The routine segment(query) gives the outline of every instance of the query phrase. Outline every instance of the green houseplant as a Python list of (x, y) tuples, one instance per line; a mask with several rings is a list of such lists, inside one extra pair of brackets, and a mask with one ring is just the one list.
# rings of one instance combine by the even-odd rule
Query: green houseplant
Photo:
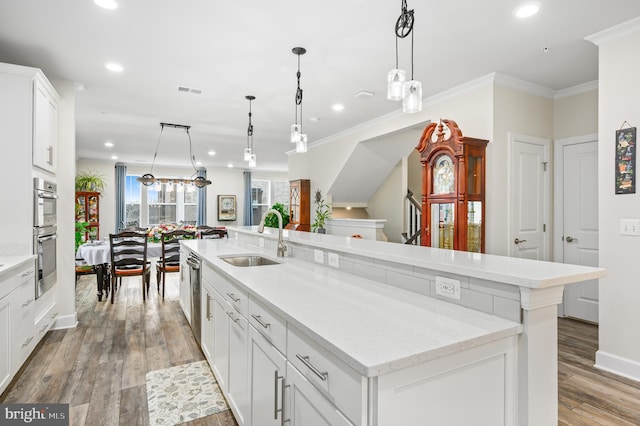
[[(281, 213), (282, 217), (283, 225), (282, 223), (283, 228), (288, 224), (290, 219), (289, 214), (285, 210), (285, 206), (280, 203), (276, 203), (270, 208), (278, 211)], [(275, 214), (271, 213), (265, 217), (265, 226), (274, 228), (278, 228), (278, 219)]]
[(330, 206), (327, 204), (322, 196), (321, 192), (318, 188), (315, 193), (315, 219), (312, 225), (312, 230), (313, 230), (319, 233), (325, 233), (325, 229), (324, 227), (327, 220), (331, 218), (331, 213)]
[(106, 182), (104, 176), (97, 173), (93, 171), (85, 171), (77, 174), (75, 180), (75, 187), (76, 191), (81, 191), (102, 192), (106, 186)]
[(90, 224), (87, 222), (76, 222), (75, 225), (75, 250), (77, 251), (79, 246), (83, 243), (83, 237), (87, 231), (87, 226)]

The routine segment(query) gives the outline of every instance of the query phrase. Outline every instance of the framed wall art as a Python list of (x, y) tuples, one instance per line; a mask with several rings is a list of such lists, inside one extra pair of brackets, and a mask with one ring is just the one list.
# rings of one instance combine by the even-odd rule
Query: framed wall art
[(636, 144), (636, 127), (621, 129), (616, 131), (615, 173), (615, 194), (635, 194), (635, 188)]
[(236, 195), (218, 195), (218, 221), (236, 221)]

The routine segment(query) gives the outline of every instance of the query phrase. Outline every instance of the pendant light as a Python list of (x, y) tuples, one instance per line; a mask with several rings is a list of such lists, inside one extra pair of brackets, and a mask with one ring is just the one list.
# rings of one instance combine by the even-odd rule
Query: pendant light
[[(401, 13), (397, 20), (395, 25), (396, 45), (396, 67), (388, 73), (387, 82), (387, 98), (391, 100), (403, 100), (403, 112), (410, 113), (418, 112), (422, 110), (422, 85), (420, 81), (415, 80), (413, 75), (414, 69), (414, 37), (413, 33), (414, 19), (414, 10), (408, 10), (406, 0), (402, 0)], [(398, 39), (407, 37), (411, 33), (411, 80), (406, 82), (406, 72), (398, 68)]]
[[(160, 122), (161, 129), (160, 136), (159, 136), (151, 166), (150, 172), (136, 179), (138, 182), (147, 187), (154, 185), (154, 189), (159, 191), (162, 183), (165, 183), (169, 189), (175, 184), (186, 183), (191, 184), (198, 188), (202, 188), (213, 183), (209, 180), (208, 180), (202, 176), (197, 176), (198, 170), (195, 164), (195, 157), (192, 150), (192, 142), (189, 130), (191, 126), (184, 125)], [(177, 179), (157, 178), (152, 174), (163, 132), (165, 127), (170, 127), (185, 130), (188, 137), (189, 145), (189, 153), (191, 164), (195, 172), (191, 179), (187, 180), (181, 179)]]
[[(302, 47), (294, 47), (292, 51), (298, 58), (298, 67), (296, 75), (297, 79), (297, 86), (295, 98), (295, 122), (291, 127), (291, 142), (296, 144), (296, 152), (302, 153), (307, 151), (307, 135), (302, 132), (302, 107), (303, 91), (300, 86), (300, 79), (301, 75), (300, 68), (300, 56), (306, 53), (306, 49)], [(298, 112), (300, 116), (300, 123), (298, 123)]]
[(252, 101), (255, 100), (255, 96), (247, 95), (245, 99), (249, 100), (249, 114), (248, 112), (249, 121), (247, 131), (247, 147), (244, 151), (244, 161), (247, 161), (250, 168), (256, 167), (256, 154), (254, 153), (253, 142), (253, 136), (252, 113), (252, 108), (251, 110)]

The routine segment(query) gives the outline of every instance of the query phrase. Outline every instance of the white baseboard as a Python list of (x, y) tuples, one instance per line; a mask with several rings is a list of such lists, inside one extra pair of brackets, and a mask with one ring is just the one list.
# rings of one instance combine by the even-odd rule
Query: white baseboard
[(602, 370), (636, 381), (640, 381), (640, 363), (638, 362), (598, 350), (596, 353), (596, 360), (595, 367)]
[(78, 325), (77, 317), (77, 313), (75, 311), (72, 315), (60, 316), (57, 317), (56, 320), (51, 329), (54, 330), (74, 328)]

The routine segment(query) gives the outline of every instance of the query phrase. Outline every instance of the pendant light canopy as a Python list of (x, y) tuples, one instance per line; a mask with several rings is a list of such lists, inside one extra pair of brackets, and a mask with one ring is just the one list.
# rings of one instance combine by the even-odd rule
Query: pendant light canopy
[(247, 146), (244, 151), (244, 161), (247, 161), (250, 168), (256, 167), (256, 155), (254, 151), (253, 142), (253, 136), (252, 113), (252, 108), (251, 110), (252, 101), (255, 100), (255, 96), (251, 95), (244, 96), (249, 102), (249, 114), (248, 112), (249, 121), (247, 131)]
[[(202, 176), (197, 176), (198, 172), (198, 169), (195, 164), (195, 157), (193, 154), (191, 137), (189, 132), (190, 126), (160, 122), (161, 130), (153, 158), (150, 172), (142, 176), (137, 178), (137, 181), (143, 184), (144, 186), (149, 187), (155, 184), (154, 188), (159, 191), (162, 184), (166, 184), (168, 188), (172, 188), (173, 184), (179, 185), (190, 184), (198, 188), (202, 188), (213, 183)], [(190, 162), (195, 172), (191, 179), (179, 179), (157, 178), (152, 174), (158, 152), (159, 147), (163, 132), (165, 127), (169, 127), (186, 130), (185, 131), (188, 137)]]
[[(401, 9), (401, 13), (396, 22), (395, 27), (395, 49), (396, 55), (395, 68), (389, 71), (387, 79), (387, 98), (390, 100), (403, 100), (403, 112), (411, 113), (421, 111), (422, 109), (422, 86), (421, 82), (414, 80), (413, 74), (414, 48), (413, 50), (414, 40), (413, 32), (414, 20), (414, 10), (408, 10), (406, 0), (402, 0)], [(406, 82), (406, 72), (398, 67), (398, 39), (407, 37), (411, 33), (411, 80)]]
[[(303, 91), (300, 85), (300, 79), (301, 75), (300, 68), (300, 56), (306, 53), (306, 49), (302, 47), (294, 47), (291, 52), (298, 56), (298, 67), (296, 75), (297, 79), (297, 86), (295, 98), (295, 121), (291, 128), (291, 142), (296, 144), (296, 152), (302, 153), (307, 151), (307, 135), (302, 132), (302, 107)], [(298, 122), (298, 113), (300, 117), (300, 122)]]

